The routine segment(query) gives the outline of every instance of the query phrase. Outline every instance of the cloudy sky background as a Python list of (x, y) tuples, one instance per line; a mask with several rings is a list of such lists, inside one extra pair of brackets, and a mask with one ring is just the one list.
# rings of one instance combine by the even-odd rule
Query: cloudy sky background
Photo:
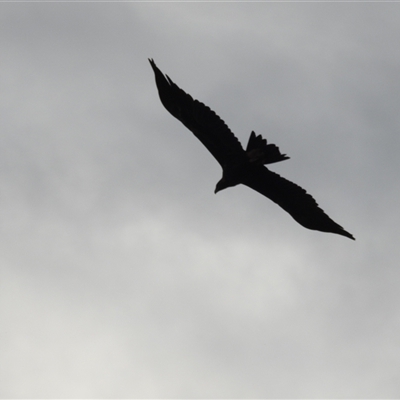
[[(4, 3), (0, 5), (0, 127), (0, 397), (398, 397), (400, 393), (399, 141), (400, 123), (400, 3), (77, 3)], [(306, 230), (272, 202), (243, 186), (213, 194), (221, 173), (219, 165), (195, 137), (161, 107), (148, 57), (154, 58), (158, 66), (182, 88), (217, 111), (244, 144), (252, 129), (278, 145), (291, 159), (270, 168), (307, 189), (331, 217), (357, 237), (355, 242), (340, 236)]]

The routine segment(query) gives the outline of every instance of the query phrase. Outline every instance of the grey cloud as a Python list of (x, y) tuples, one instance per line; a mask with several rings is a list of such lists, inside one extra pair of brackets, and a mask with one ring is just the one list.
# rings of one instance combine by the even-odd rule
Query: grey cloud
[[(0, 335), (0, 396), (11, 397), (396, 397), (399, 391), (398, 239), (398, 87), (398, 4), (255, 4), (143, 3), (139, 4), (5, 3), (0, 5), (2, 60), (1, 70), (0, 201), (0, 314), (3, 326)], [(163, 71), (185, 90), (214, 109), (244, 143), (252, 129), (262, 134), (292, 158), (273, 170), (305, 187), (331, 216), (357, 237), (355, 244), (340, 237), (305, 230), (274, 204), (244, 188), (232, 188), (215, 196), (212, 192), (221, 172), (218, 165), (191, 133), (165, 111), (160, 103), (147, 58), (152, 56)]]

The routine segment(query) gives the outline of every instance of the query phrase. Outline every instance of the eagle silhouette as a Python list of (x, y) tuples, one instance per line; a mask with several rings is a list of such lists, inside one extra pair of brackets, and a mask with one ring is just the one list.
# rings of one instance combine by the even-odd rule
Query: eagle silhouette
[(177, 86), (168, 76), (163, 74), (152, 59), (148, 59), (154, 72), (160, 99), (165, 108), (176, 118), (184, 124), (205, 146), (220, 164), (223, 170), (223, 176), (216, 186), (215, 193), (232, 186), (243, 184), (257, 191), (277, 204), (290, 214), (299, 224), (308, 229), (338, 234), (356, 240), (353, 236), (342, 227), (331, 219), (318, 205), (314, 198), (302, 188), (271, 171), (265, 165), (286, 160), (290, 158), (281, 152), (275, 144), (268, 144), (266, 139), (252, 131), (245, 151), (238, 140), (221, 118), (207, 106), (192, 97)]

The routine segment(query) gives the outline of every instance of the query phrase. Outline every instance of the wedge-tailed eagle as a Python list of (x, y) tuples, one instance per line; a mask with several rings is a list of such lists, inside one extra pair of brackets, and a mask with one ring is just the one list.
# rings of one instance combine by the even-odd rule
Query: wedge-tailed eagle
[(181, 89), (166, 75), (161, 72), (152, 59), (148, 59), (154, 72), (160, 99), (165, 108), (176, 118), (180, 121), (196, 136), (218, 161), (223, 171), (223, 176), (216, 186), (215, 193), (232, 186), (243, 184), (260, 193), (276, 203), (286, 211), (300, 224), (306, 228), (319, 231), (339, 234), (355, 240), (353, 236), (328, 216), (318, 205), (314, 198), (302, 188), (269, 170), (265, 165), (290, 159), (286, 155), (281, 153), (276, 145), (267, 143), (267, 140), (252, 131), (245, 151), (241, 144), (222, 119), (207, 106), (192, 97)]

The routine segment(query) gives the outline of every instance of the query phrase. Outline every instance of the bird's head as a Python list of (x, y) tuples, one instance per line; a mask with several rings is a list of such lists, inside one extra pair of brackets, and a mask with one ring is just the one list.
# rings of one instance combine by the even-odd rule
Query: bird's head
[(225, 189), (230, 186), (224, 178), (222, 178), (217, 184), (214, 192), (215, 194), (224, 189)]

